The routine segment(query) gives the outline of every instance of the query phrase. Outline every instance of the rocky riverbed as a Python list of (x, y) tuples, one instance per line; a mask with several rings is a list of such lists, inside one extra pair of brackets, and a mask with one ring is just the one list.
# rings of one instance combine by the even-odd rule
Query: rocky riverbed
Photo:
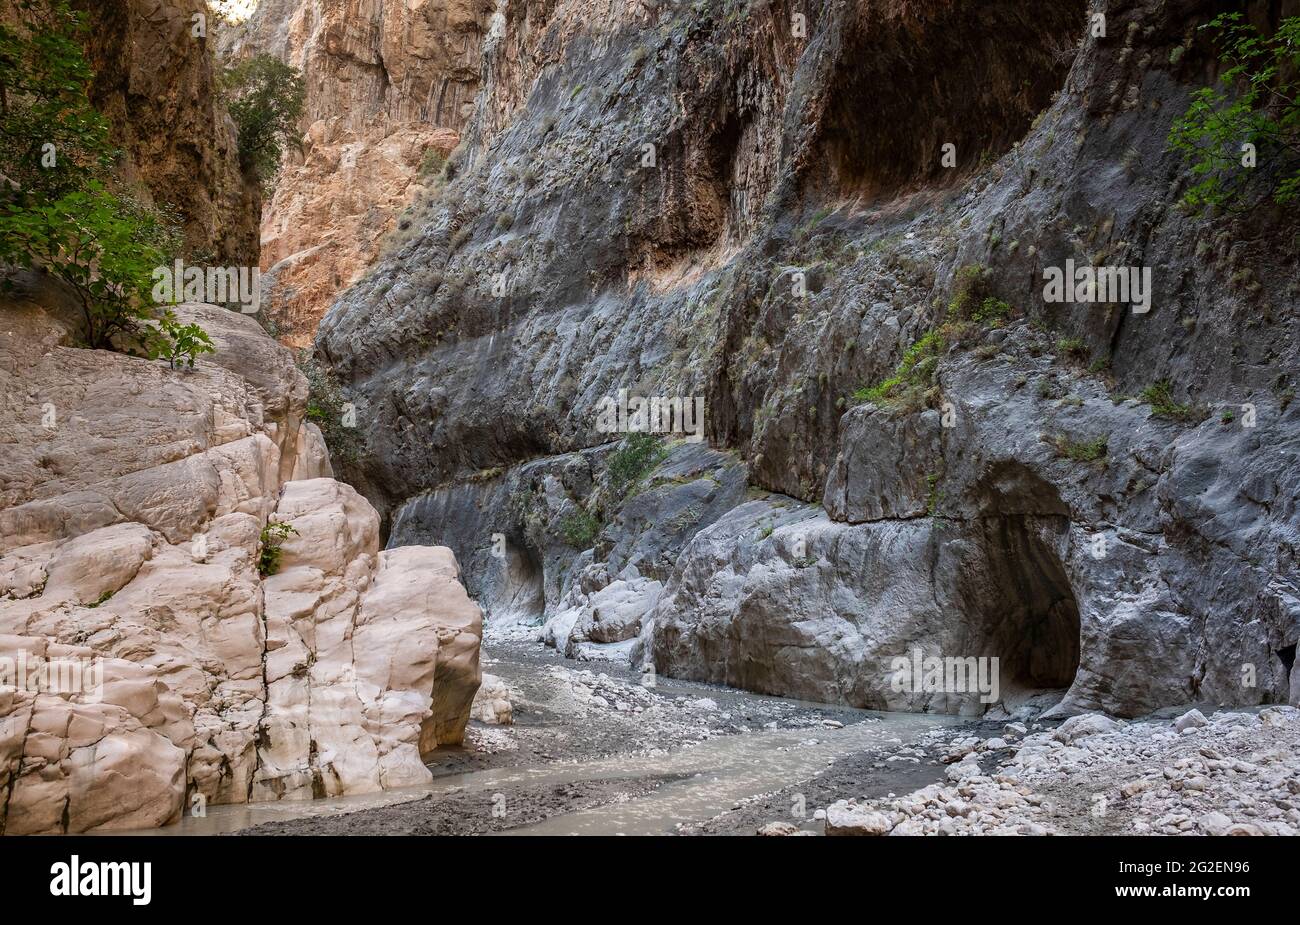
[(1129, 723), (1090, 713), (1059, 722), (976, 722), (832, 708), (659, 677), (652, 688), (626, 669), (573, 661), (524, 641), (496, 641), (485, 650), (484, 666), (501, 678), (511, 697), (513, 725), (471, 722), (463, 748), (439, 750), (431, 763), (434, 786), (389, 805), (327, 812), (245, 828), (247, 834), (423, 834), (548, 833), (730, 835), (1038, 834), (1293, 834), (1300, 829), (1300, 710), (1278, 707), (1248, 712), (1185, 711)]
[(882, 835), (961, 834), (1088, 835), (1296, 835), (1300, 830), (1300, 709), (1274, 706), (1257, 713), (1226, 711), (1207, 716), (1194, 708), (1171, 720), (1158, 718), (1125, 724), (1096, 713), (1074, 717), (1054, 729), (1027, 732), (1022, 723), (1007, 729), (1005, 736), (982, 741), (968, 737), (950, 744), (948, 782), (932, 784), (913, 793), (883, 800), (849, 800), (833, 804), (827, 812), (827, 834)]
[[(431, 795), (412, 792), (409, 802), (280, 821), (245, 830), (259, 834), (429, 833), (470, 834), (510, 829), (524, 832), (545, 819), (556, 830), (616, 832), (689, 832), (697, 823), (785, 785), (814, 779), (837, 761), (869, 755), (896, 780), (914, 787), (943, 778), (938, 749), (909, 746), (951, 723), (941, 718), (882, 714), (769, 697), (722, 687), (662, 678), (651, 680), (618, 666), (569, 660), (528, 641), (494, 641), (483, 650), (484, 669), (502, 679), (511, 697), (513, 723), (503, 726), (471, 720), (463, 747), (438, 749), (429, 765), (435, 777)], [(817, 807), (807, 800), (806, 820), (811, 827)], [(647, 797), (668, 800), (661, 812)], [(610, 809), (629, 808), (622, 820)]]

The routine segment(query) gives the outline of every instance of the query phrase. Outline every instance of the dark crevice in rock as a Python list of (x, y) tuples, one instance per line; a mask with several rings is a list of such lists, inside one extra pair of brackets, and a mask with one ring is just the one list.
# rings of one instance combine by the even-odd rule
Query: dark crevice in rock
[[(1064, 82), (1087, 21), (1083, 0), (1059, 0), (1035, 4), (950, 2), (915, 5), (884, 3), (860, 4), (858, 15), (848, 24), (839, 57), (839, 72), (824, 110), (823, 159), (809, 174), (812, 185), (832, 184), (840, 194), (880, 198), (923, 183), (948, 182), (1011, 148)], [(952, 170), (942, 163), (943, 145), (954, 144)]]
[(545, 577), (543, 557), (521, 537), (510, 537), (505, 550), (503, 585), (496, 606), (497, 615), (508, 614), (525, 621), (540, 620), (545, 612)]
[(974, 642), (971, 651), (999, 658), (1004, 701), (1032, 691), (1069, 689), (1079, 665), (1081, 626), (1078, 605), (1058, 549), (1070, 530), (1069, 510), (1056, 489), (1023, 464), (1005, 463), (992, 467), (970, 493), (980, 515), (965, 525), (977, 551), (959, 581)]
[(1078, 605), (1060, 559), (1040, 535), (1043, 525), (1051, 532), (1063, 533), (1069, 527), (1065, 521), (1045, 522), (1041, 526), (1024, 517), (990, 518), (981, 523), (985, 562), (982, 585), (973, 596), (972, 625), (984, 638), (980, 651), (999, 657), (1003, 695), (1020, 690), (1066, 690), (1074, 680), (1080, 657), (1080, 622)]

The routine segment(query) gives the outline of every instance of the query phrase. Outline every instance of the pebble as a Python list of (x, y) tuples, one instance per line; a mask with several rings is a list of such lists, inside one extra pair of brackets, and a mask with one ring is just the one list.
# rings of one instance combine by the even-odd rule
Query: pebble
[(831, 817), (887, 819), (889, 834), (1080, 834), (1127, 831), (1134, 834), (1289, 835), (1300, 826), (1300, 754), (1293, 745), (1300, 737), (1300, 710), (1275, 706), (1255, 715), (1240, 712), (1205, 715), (1193, 709), (1173, 720), (1121, 723), (1097, 713), (1073, 718), (1052, 732), (1032, 735), (1019, 742), (985, 743), (985, 748), (1014, 751), (991, 775), (981, 769), (968, 736), (935, 743), (950, 764), (947, 783), (936, 783), (909, 794), (833, 805)]

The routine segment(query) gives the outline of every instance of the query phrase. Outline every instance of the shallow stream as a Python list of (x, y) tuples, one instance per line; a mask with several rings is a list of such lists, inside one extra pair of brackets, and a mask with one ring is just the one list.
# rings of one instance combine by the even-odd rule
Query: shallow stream
[[(343, 815), (372, 811), (401, 815), (401, 805), (431, 797), (435, 800), (476, 796), (508, 819), (514, 799), (534, 799), (539, 790), (580, 782), (610, 782), (608, 799), (584, 809), (547, 808), (548, 817), (493, 829), (514, 834), (671, 834), (680, 823), (702, 823), (752, 798), (797, 786), (847, 758), (872, 753), (874, 770), (862, 782), (862, 792), (909, 791), (925, 773), (915, 758), (899, 757), (930, 730), (959, 725), (957, 718), (850, 710), (663, 678), (654, 693), (654, 708), (640, 715), (601, 710), (573, 698), (573, 684), (592, 683), (588, 671), (600, 676), (597, 690), (637, 693), (632, 673), (605, 665), (572, 662), (524, 643), (495, 644), (488, 652), (486, 670), (506, 680), (515, 696), (515, 725), (498, 727), (472, 726), (466, 749), (441, 750), (430, 765), (436, 776), (429, 785), (377, 794), (304, 801), (208, 806), (204, 817), (186, 816), (178, 825), (139, 834), (217, 835), (267, 823), (320, 819), (322, 832), (348, 831)], [(703, 697), (716, 704), (701, 715), (691, 710)], [(291, 831), (316, 829), (306, 821)], [(495, 743), (495, 747), (475, 747), (475, 741)], [(632, 783), (652, 781), (652, 789)], [(630, 783), (621, 793), (617, 781)], [(798, 821), (800, 809), (788, 810)]]

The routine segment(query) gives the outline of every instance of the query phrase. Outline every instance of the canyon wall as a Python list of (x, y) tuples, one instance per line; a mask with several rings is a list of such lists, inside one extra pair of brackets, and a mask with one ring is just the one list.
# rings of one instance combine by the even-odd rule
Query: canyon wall
[(163, 204), (180, 217), (191, 262), (225, 266), (258, 266), (261, 205), (259, 184), (240, 169), (235, 126), (218, 97), (209, 39), (213, 25), (204, 0), (77, 0), (72, 5), (88, 15), (87, 57), (96, 75), (90, 93), (92, 103), (107, 117), (114, 140), (123, 153), (117, 165), (122, 178), (148, 200)]
[(408, 236), (416, 218), (403, 210), (419, 210), (440, 179), (442, 162), (456, 145), (478, 88), (481, 50), (492, 5), (490, 0), (420, 0), (388, 4), (380, 0), (265, 0), (246, 23), (221, 28), (220, 41), (223, 61), (255, 54), (272, 54), (302, 71), (307, 86), (300, 150), (290, 150), (264, 211), (261, 231), (268, 314), (283, 341), (296, 347), (310, 344), (319, 320), (338, 292), (356, 282), (386, 245)]
[[(505, 0), (485, 42), (482, 88), (444, 188), (415, 222), (412, 235), (331, 306), (315, 343), (356, 404), (369, 455), (351, 477), (383, 513), (393, 542), (443, 542), (456, 550), (493, 621), (541, 624), (545, 639), (584, 657), (630, 658), (664, 673), (862, 707), (980, 712), (970, 697), (894, 689), (889, 665), (908, 654), (999, 657), (1010, 711), (1027, 702), (1128, 715), (1187, 701), (1241, 704), (1295, 701), (1300, 689), (1293, 653), (1300, 634), (1300, 409), (1293, 400), (1298, 360), (1296, 210), (1262, 203), (1244, 215), (1194, 216), (1176, 205), (1191, 175), (1165, 144), (1171, 123), (1217, 72), (1202, 26), (1219, 8), (1202, 0), (1015, 3), (778, 0), (700, 4)], [(600, 426), (600, 402), (619, 393), (703, 398), (708, 447), (666, 438), (652, 456)], [(1149, 306), (1045, 302), (1043, 270), (1066, 263), (1150, 269)], [(1266, 29), (1280, 10), (1256, 3), (1251, 16)], [(898, 376), (891, 398), (865, 390)]]
[[(381, 550), (379, 513), (351, 487), (335, 480), (322, 433), (308, 419), (308, 382), (286, 350), (248, 316), (203, 303), (174, 306), (180, 322), (201, 325), (216, 348), (185, 370), (151, 358), (76, 346), (82, 307), (51, 275), (36, 271), (10, 274), (0, 312), (0, 585), (0, 835), (159, 827), (210, 804), (334, 796), (416, 785), (432, 779), (425, 762), (439, 745), (460, 743), (479, 682), (480, 609), (466, 595), (455, 558), (447, 548), (414, 545)], [(190, 254), (246, 265), (257, 261), (256, 191), (236, 168), (234, 128), (213, 92), (211, 62), (195, 18), (205, 5), (187, 0), (92, 4), (89, 57), (97, 72), (91, 96), (113, 125), (123, 179), (179, 212)]]

